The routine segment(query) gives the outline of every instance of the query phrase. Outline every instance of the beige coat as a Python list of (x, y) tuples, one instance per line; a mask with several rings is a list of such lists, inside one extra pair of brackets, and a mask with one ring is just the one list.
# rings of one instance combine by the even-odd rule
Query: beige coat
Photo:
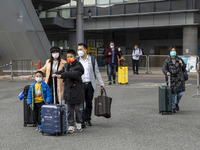
[[(49, 62), (49, 58), (46, 62), (46, 63), (40, 70), (44, 73), (46, 73), (45, 83), (48, 84), (49, 82), (50, 75), (51, 69), (51, 63)], [(64, 86), (63, 79), (60, 79), (60, 83), (61, 95), (61, 100), (63, 100)], [(65, 60), (61, 59), (58, 69), (58, 71), (60, 71), (66, 62)], [(59, 92), (58, 83), (57, 85), (57, 93), (59, 93)], [(59, 98), (59, 94), (58, 95), (58, 100)], [(58, 82), (58, 78), (57, 81)]]

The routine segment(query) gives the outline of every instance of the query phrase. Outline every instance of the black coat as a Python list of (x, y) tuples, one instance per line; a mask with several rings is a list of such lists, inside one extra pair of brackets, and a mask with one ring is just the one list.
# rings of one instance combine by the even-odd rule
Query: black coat
[[(171, 77), (171, 83), (172, 93), (177, 93), (185, 91), (185, 82), (183, 72), (185, 71), (186, 67), (186, 65), (182, 59), (176, 56), (175, 60), (176, 60), (175, 64), (173, 64), (172, 59), (173, 58), (169, 57), (165, 60), (163, 67), (163, 73), (166, 75), (168, 71), (169, 73), (170, 71)], [(181, 64), (179, 62), (180, 59), (183, 63), (182, 67)], [(166, 81), (168, 80), (167, 75), (166, 77)]]
[(76, 59), (72, 65), (70, 65), (67, 63), (63, 66), (62, 70), (57, 72), (56, 74), (61, 74), (61, 78), (63, 78), (64, 86), (64, 95), (65, 103), (70, 104), (74, 104), (83, 103), (85, 99), (85, 94), (81, 76), (84, 74), (84, 69), (81, 63), (79, 63)]

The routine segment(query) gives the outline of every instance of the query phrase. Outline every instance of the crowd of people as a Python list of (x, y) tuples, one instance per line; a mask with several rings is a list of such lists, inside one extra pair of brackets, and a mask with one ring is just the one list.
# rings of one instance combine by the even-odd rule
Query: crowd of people
[[(59, 104), (59, 99), (63, 100), (64, 99), (68, 109), (67, 117), (68, 123), (68, 133), (78, 132), (82, 132), (82, 129), (88, 126), (92, 126), (91, 118), (93, 106), (93, 99), (97, 84), (96, 82), (97, 80), (101, 88), (102, 89), (106, 89), (100, 73), (97, 62), (94, 57), (87, 54), (87, 45), (84, 43), (79, 43), (77, 49), (77, 53), (75, 50), (71, 49), (67, 51), (66, 59), (67, 61), (61, 58), (61, 52), (60, 48), (55, 46), (50, 49), (51, 54), (45, 65), (41, 69), (36, 72), (35, 77), (35, 82), (31, 85), (28, 93), (27, 102), (28, 106), (32, 108), (36, 113), (35, 118), (37, 122), (38, 126), (37, 130), (41, 132), (41, 109), (42, 105), (47, 104), (53, 103), (53, 97), (57, 98), (55, 99), (56, 103)], [(185, 81), (183, 78), (183, 71), (185, 70), (186, 66), (183, 60), (177, 56), (176, 49), (171, 47), (170, 51), (170, 55), (165, 61), (163, 67), (163, 73), (167, 76), (171, 76), (172, 97), (173, 103), (172, 102), (173, 113), (179, 110), (179, 103), (185, 89)], [(116, 84), (116, 70), (118, 63), (118, 59), (120, 59), (122, 55), (121, 48), (119, 47), (115, 47), (114, 41), (111, 41), (109, 46), (104, 52), (105, 59), (107, 60), (108, 74), (108, 85)], [(141, 49), (139, 47), (136, 43), (132, 54), (133, 74), (138, 74), (138, 64), (140, 56), (143, 54)], [(55, 80), (55, 95), (52, 94), (53, 88), (53, 77)], [(61, 98), (59, 97), (58, 90), (58, 81), (60, 84)], [(43, 78), (44, 74), (46, 75), (45, 82), (43, 82)]]

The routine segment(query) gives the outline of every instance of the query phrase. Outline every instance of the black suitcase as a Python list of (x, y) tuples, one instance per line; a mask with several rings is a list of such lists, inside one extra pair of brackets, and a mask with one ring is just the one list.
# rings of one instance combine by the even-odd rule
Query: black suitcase
[(172, 114), (172, 90), (170, 86), (170, 75), (168, 78), (168, 86), (160, 86), (159, 89), (159, 113), (163, 114), (161, 115), (166, 114)]
[(31, 109), (27, 104), (27, 98), (30, 85), (26, 85), (28, 86), (25, 86), (24, 91), (24, 100), (23, 104), (24, 112), (24, 126), (25, 128), (28, 124), (32, 124), (33, 127), (36, 127), (37, 125), (36, 123), (34, 110)]

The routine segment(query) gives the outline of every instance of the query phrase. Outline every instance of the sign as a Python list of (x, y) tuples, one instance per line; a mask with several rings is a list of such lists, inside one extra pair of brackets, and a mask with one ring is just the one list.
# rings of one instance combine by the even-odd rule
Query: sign
[(189, 56), (191, 57), (183, 56), (178, 56), (183, 59), (183, 60), (186, 65), (186, 70), (189, 72), (196, 72), (196, 68), (197, 70), (196, 66), (197, 60), (195, 56)]

